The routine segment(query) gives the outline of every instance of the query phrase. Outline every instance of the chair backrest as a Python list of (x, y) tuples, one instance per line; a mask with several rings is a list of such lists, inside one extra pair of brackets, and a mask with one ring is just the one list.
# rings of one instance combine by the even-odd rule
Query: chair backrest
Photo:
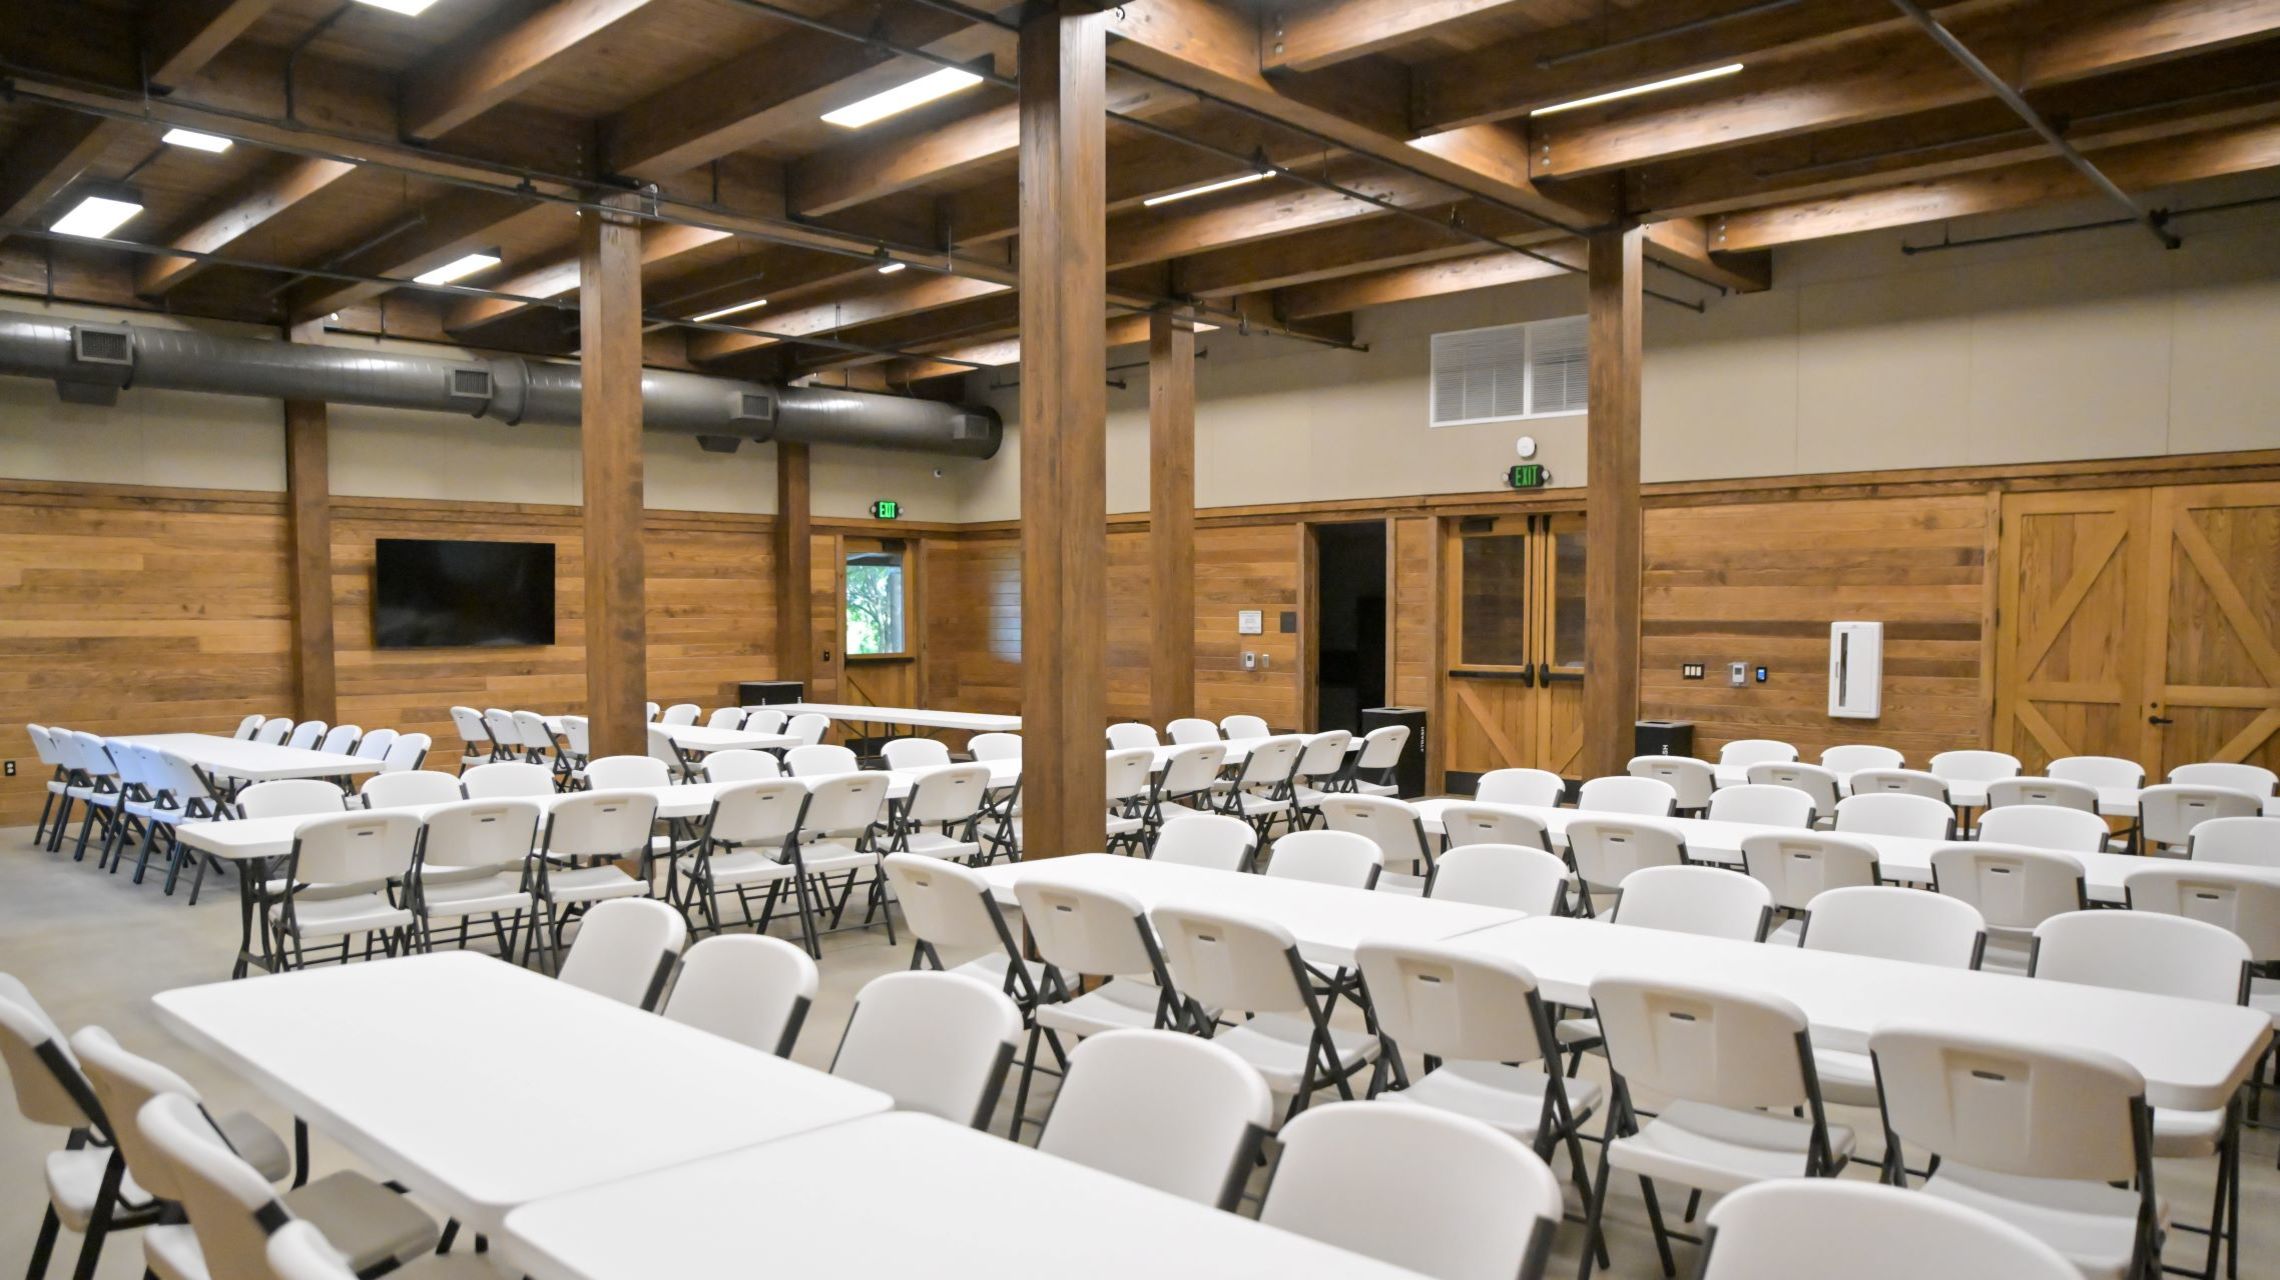
[(2203, 820), (2192, 828), (2188, 840), (2189, 856), (2196, 861), (2280, 867), (2280, 817), (2243, 816)]
[(512, 713), (521, 745), (527, 749), (551, 751), (557, 748), (556, 734), (542, 714), (529, 710), (517, 710)]
[(1159, 781), (1161, 793), (1168, 796), (1186, 795), (1208, 790), (1224, 764), (1226, 748), (1224, 743), (1210, 742), (1183, 744), (1169, 753)]
[(2140, 823), (2144, 840), (2158, 846), (2180, 846), (2189, 844), (2193, 833), (2201, 823), (2217, 819), (2260, 816), (2263, 804), (2257, 795), (2236, 789), (2195, 784), (2165, 783), (2147, 787), (2140, 792)]
[(1887, 1128), (1898, 1137), (1943, 1159), (1996, 1173), (2075, 1181), (2125, 1182), (2142, 1172), (2137, 1128), (2146, 1084), (2134, 1067), (2110, 1055), (2016, 1038), (1997, 1038), (1926, 1027), (1889, 1026), (1870, 1034)]
[(595, 902), (583, 917), (576, 937), (562, 963), (558, 977), (562, 982), (638, 1008), (653, 1009), (686, 937), (687, 927), (679, 911), (655, 899), (630, 897)]
[[(52, 769), (64, 763), (62, 756), (58, 751), (49, 730), (44, 726), (36, 724), (26, 724), (26, 731), (34, 747), (36, 755), (41, 765)], [(260, 717), (252, 716), (247, 719), (253, 722), (253, 727), (257, 728)], [(240, 738), (248, 736), (249, 731), (238, 734)]]
[(1393, 797), (1339, 794), (1322, 798), (1317, 805), (1329, 831), (1363, 836), (1377, 847), (1380, 863), (1387, 868), (1401, 868), (1430, 863), (1432, 850), (1415, 806)]
[(2265, 767), (2248, 763), (2203, 762), (2180, 765), (2170, 770), (2167, 781), (2187, 785), (2222, 787), (2243, 791), (2259, 797), (2270, 797), (2280, 785), (2280, 775)]
[(1265, 786), (1279, 790), (1293, 778), (1305, 745), (1304, 738), (1292, 735), (1247, 739), (1251, 746), (1238, 771), (1238, 786)]
[(1750, 785), (1789, 787), (1807, 795), (1816, 815), (1833, 814), (1843, 791), (1842, 777), (1835, 771), (1825, 766), (1792, 762), (1760, 762), (1747, 767), (1745, 778)]
[(2135, 789), (2143, 786), (2145, 775), (2143, 767), (2134, 760), (2107, 756), (2070, 756), (2051, 760), (2044, 771), (2049, 778), (2082, 783), (2095, 789), (2109, 787)]
[(1328, 730), (1304, 737), (1302, 751), (1296, 767), (1296, 777), (1309, 780), (1332, 778), (1343, 770), (1353, 739), (1351, 732), (1346, 730)]
[(1794, 761), (1800, 758), (1797, 750), (1791, 743), (1768, 739), (1742, 739), (1727, 742), (1720, 749), (1719, 764), (1731, 767), (1743, 767), (1769, 761)]
[(716, 790), (705, 830), (711, 840), (730, 847), (753, 846), (765, 849), (780, 849), (800, 827), (811, 803), (809, 789), (801, 780), (786, 778), (760, 778), (723, 785)]
[(1848, 779), (1848, 788), (1854, 796), (1879, 793), (1897, 793), (1914, 795), (1934, 800), (1944, 805), (1950, 803), (1946, 780), (1927, 772), (1905, 769), (1862, 769), (1854, 772)]
[(1426, 894), (1431, 898), (1506, 909), (1537, 915), (1560, 914), (1565, 909), (1568, 871), (1562, 859), (1541, 849), (1519, 844), (1468, 844), (1445, 851), (1437, 861)]
[(534, 848), (543, 815), (542, 807), (528, 798), (463, 801), (443, 804), (426, 812), (420, 859), (424, 870), (472, 868), (519, 869)]
[(208, 813), (220, 812), (223, 806), (204, 777), (188, 759), (173, 752), (161, 750), (155, 753), (158, 765), (166, 780), (166, 788), (173, 796), (178, 807), (188, 810), (193, 801), (203, 802), (203, 810)]
[(1146, 796), (1153, 780), (1155, 750), (1149, 747), (1136, 747), (1106, 752), (1104, 776), (1105, 799), (1112, 804)]
[(356, 1274), (347, 1261), (329, 1242), (318, 1227), (304, 1219), (285, 1223), (269, 1234), (266, 1246), (266, 1263), (277, 1280), (355, 1280)]
[(1684, 839), (1677, 829), (1656, 821), (1594, 816), (1569, 820), (1566, 832), (1569, 849), (1578, 875), (1587, 886), (1609, 890), (1622, 883), (1627, 876), (1642, 868), (1680, 865), (1685, 859)]
[(18, 1113), (33, 1123), (70, 1129), (99, 1125), (102, 1110), (60, 1031), (26, 987), (11, 975), (0, 973), (0, 1061), (6, 1064)]
[(1578, 808), (1597, 813), (1617, 813), (1653, 817), (1666, 817), (1674, 813), (1678, 804), (1678, 794), (1668, 781), (1652, 777), (1610, 776), (1586, 780), (1579, 789)]
[(554, 858), (629, 857), (647, 851), (658, 804), (653, 796), (642, 792), (590, 791), (564, 796), (548, 810), (544, 839), (546, 852)]
[(1975, 842), (1945, 845), (1933, 850), (1930, 861), (1937, 891), (1972, 904), (1992, 929), (2030, 930), (2052, 916), (2078, 910), (2084, 906), (2084, 874), (2081, 862), (2063, 852)]
[(336, 784), (318, 779), (282, 779), (252, 784), (236, 794), (236, 802), (242, 815), (247, 818), (259, 818), (327, 814), (343, 811), (346, 793)]
[(450, 708), (450, 715), (456, 730), (467, 745), (488, 748), (491, 744), (490, 732), (482, 710), (469, 706), (459, 705)]
[(768, 1053), (788, 1058), (819, 985), (818, 967), (802, 949), (780, 939), (756, 934), (730, 934), (703, 939), (688, 950), (662, 1013), (665, 1018), (702, 1029)]
[(2143, 911), (2083, 910), (2052, 916), (2035, 928), (2032, 977), (2228, 1004), (2239, 1003), (2245, 993), (2248, 967), (2254, 959), (2247, 942), (2226, 927), (2180, 915)]
[(2096, 814), (2100, 797), (2095, 786), (2082, 782), (2050, 777), (2016, 777), (1995, 780), (1987, 785), (1988, 809), (2027, 805), (2055, 807)]
[(1835, 888), (1876, 885), (1880, 873), (1876, 848), (1858, 839), (1835, 833), (1801, 831), (1756, 833), (1745, 837), (1739, 844), (1745, 871), (1767, 886), (1776, 907), (1793, 910), (1803, 909), (1822, 894)]
[(2133, 910), (2190, 918), (2229, 930), (2249, 946), (2253, 961), (2261, 965), (2280, 959), (2280, 886), (2269, 879), (2239, 872), (2219, 862), (2151, 865), (2129, 873), (2125, 881), (2128, 903)]
[(1536, 980), (1522, 964), (1443, 943), (1363, 941), (1354, 951), (1381, 1033), (1404, 1053), (1452, 1061), (1521, 1064), (1558, 1057), (1557, 1044), (1544, 1044)]
[(1162, 743), (1155, 727), (1143, 723), (1128, 721), (1108, 725), (1106, 732), (1106, 742), (1111, 749), (1154, 748)]
[(292, 882), (330, 886), (380, 885), (409, 873), (423, 827), (420, 817), (404, 812), (347, 812), (306, 819), (296, 829), (288, 874)]
[(394, 772), (418, 769), (433, 745), (431, 736), (425, 733), (414, 732), (399, 735), (387, 749), (384, 761), (386, 771)]
[(671, 785), (675, 780), (672, 768), (665, 762), (649, 755), (618, 755), (589, 760), (584, 771), (589, 787), (600, 790), (628, 790)]
[(100, 736), (86, 731), (75, 731), (73, 735), (80, 769), (92, 777), (115, 778), (118, 774), (115, 760), (109, 753), (106, 743)]
[(1539, 817), (1485, 804), (1453, 804), (1441, 810), (1440, 821), (1448, 846), (1454, 848), (1477, 844), (1521, 845), (1549, 852), (1553, 846), (1547, 825)]
[(360, 786), (359, 793), (368, 808), (404, 807), (452, 803), (464, 798), (459, 777), (442, 771), (408, 770), (399, 772), (383, 772), (369, 776)]
[(739, 748), (710, 752), (704, 757), (702, 768), (706, 781), (716, 783), (770, 779), (782, 776), (782, 765), (778, 757), (767, 751)]
[(266, 1178), (230, 1149), (197, 1102), (182, 1094), (168, 1093), (153, 1097), (142, 1107), (135, 1120), (157, 1164), (165, 1166), (161, 1180), (171, 1183), (189, 1220), (209, 1274), (238, 1280), (272, 1280), (266, 1259), (268, 1230), (264, 1220), (291, 1219)]
[(495, 707), (486, 709), (482, 712), (487, 730), (500, 747), (513, 749), (523, 745), (519, 726), (512, 711)]
[(316, 746), (318, 750), (339, 754), (351, 754), (361, 735), (361, 727), (353, 724), (340, 724), (326, 731)]
[[(1657, 779), (1667, 784), (1672, 792), (1674, 807), (1684, 811), (1697, 811), (1709, 805), (1715, 784), (1715, 772), (1708, 762), (1689, 757), (1669, 756), (1640, 756), (1630, 759), (1627, 768), (1628, 777), (1644, 779)], [(1598, 795), (1621, 794), (1618, 789), (1598, 788)], [(1580, 805), (1586, 808), (1600, 807), (1587, 800)]]
[(397, 730), (386, 728), (378, 728), (365, 733), (357, 742), (353, 754), (360, 758), (385, 760), (388, 751), (399, 736)]
[(757, 707), (746, 706), (742, 709), (746, 714), (741, 726), (748, 732), (764, 734), (781, 734), (789, 718), (786, 713), (776, 708), (763, 706)]
[(888, 777), (884, 772), (870, 771), (820, 778), (809, 784), (810, 797), (804, 828), (829, 834), (851, 836), (859, 835), (881, 817), (887, 797)]
[(1912, 889), (1871, 885), (1833, 888), (1812, 899), (1800, 947), (1965, 969), (1977, 967), (1985, 939), (1984, 921), (1975, 907), (1961, 899)]
[(1004, 993), (967, 975), (909, 970), (872, 979), (859, 992), (830, 1069), (832, 1074), (891, 1095), (898, 1109), (917, 1111), (978, 1128), (987, 1127), (1024, 1023), (1016, 1004)]
[(1915, 793), (1882, 790), (1863, 792), (1857, 791), (1841, 801), (1837, 807), (1835, 827), (1836, 831), (1864, 835), (1885, 835), (1937, 840), (1954, 838), (1954, 811), (1944, 800)]
[(794, 777), (817, 777), (856, 772), (860, 767), (859, 759), (850, 748), (834, 744), (811, 744), (791, 748), (786, 754), (787, 771)]
[(2061, 1253), (2029, 1232), (1987, 1212), (1893, 1187), (1840, 1179), (1781, 1179), (1753, 1184), (1722, 1198), (1711, 1208), (1698, 1280), (1817, 1280), (1829, 1274), (1829, 1259), (1843, 1256), (1847, 1280), (1914, 1280), (1929, 1276), (1982, 1276), (2018, 1280), (2079, 1280), (2081, 1272)]
[(1961, 781), (1990, 782), (2019, 775), (2022, 766), (2017, 757), (1998, 751), (1971, 749), (1942, 752), (1933, 756), (1928, 763), (1927, 771), (1943, 779)]
[(1503, 768), (1484, 773), (1480, 778), (1473, 798), (1480, 803), (1556, 807), (1565, 794), (1566, 782), (1560, 775), (1547, 770), (1528, 768)]
[(105, 1028), (87, 1025), (70, 1037), (70, 1054), (99, 1103), (130, 1173), (146, 1192), (161, 1199), (180, 1201), (182, 1192), (173, 1179), (173, 1165), (151, 1146), (140, 1128), (139, 1114), (153, 1097), (173, 1093), (198, 1103), (199, 1092), (169, 1067), (126, 1050)]
[[(1721, 789), (1711, 797), (1708, 818), (1720, 821), (1805, 829), (1811, 828), (1816, 812), (1812, 797), (1804, 790), (1788, 786), (1753, 782)], [(1790, 765), (1786, 768), (1808, 768), (1812, 766)]]
[(820, 713), (809, 712), (792, 716), (784, 727), (784, 734), (797, 739), (804, 745), (818, 744), (829, 728), (830, 718)]
[(645, 701), (645, 723), (654, 723), (658, 721), (662, 710), (660, 703), (653, 701)]
[(1259, 1072), (1228, 1048), (1180, 1032), (1125, 1028), (1089, 1036), (1070, 1052), (1066, 1074), (1038, 1140), (1038, 1149), (1192, 1201), (1233, 1210), (1274, 1110), (1273, 1097)]
[(665, 708), (660, 717), (660, 723), (675, 726), (695, 725), (701, 710), (695, 703), (683, 702), (674, 704)]
[(1021, 759), (1021, 739), (1018, 734), (999, 732), (975, 734), (967, 741), (968, 752), (978, 761)]
[(894, 739), (884, 744), (880, 753), (889, 769), (909, 769), (950, 764), (952, 760), (948, 746), (939, 740), (916, 737)]
[(1172, 743), (1181, 745), (1222, 741), (1219, 727), (1211, 721), (1193, 717), (1175, 718), (1167, 724), (1166, 731)]
[(2001, 808), (1991, 808), (1980, 815), (1977, 837), (1984, 841), (2083, 853), (2102, 852), (2111, 833), (2104, 819), (2093, 812), (2041, 804), (2016, 804)]
[(1263, 717), (1246, 714), (1236, 714), (1223, 717), (1219, 726), (1227, 740), (1253, 739), (1267, 737), (1273, 732)]
[(1158, 937), (1166, 965), (1181, 994), (1207, 1007), (1263, 1013), (1310, 1014), (1313, 1000), (1294, 938), (1285, 928), (1271, 921), (1196, 908), (1159, 906), (1148, 914)]
[[(243, 716), (231, 736), (238, 740), (246, 740), (251, 738), (266, 718), (257, 712)], [(43, 754), (43, 762), (48, 762)], [(27, 726), (35, 729), (39, 726)]]
[(1024, 879), (1015, 884), (1015, 896), (1039, 957), (1065, 974), (1104, 977), (1126, 975), (1154, 976), (1157, 960), (1145, 912), (1136, 899), (1120, 892)]
[[(1279, 1136), (1282, 1154), (1260, 1209), (1260, 1221), (1439, 1280), (1530, 1280), (1542, 1272), (1564, 1204), (1558, 1179), (1528, 1145), (1476, 1119), (1433, 1108), (1340, 1102), (1315, 1107), (1285, 1124)], [(1373, 1212), (1358, 1202), (1359, 1188), (1402, 1187), (1400, 1212)]]
[(1232, 871), (1249, 870), (1257, 845), (1256, 834), (1249, 824), (1230, 815), (1180, 814), (1165, 823), (1159, 832), (1150, 856), (1154, 861)]
[(279, 717), (264, 721), (254, 734), (253, 741), (269, 745), (283, 745), (294, 728), (294, 722), (288, 718)]
[(1762, 938), (1772, 906), (1771, 892), (1758, 880), (1720, 868), (1697, 866), (1655, 866), (1634, 871), (1620, 882), (1620, 896), (1611, 917), (1616, 924), (1754, 942)]
[(645, 726), (645, 755), (662, 766), (670, 778), (679, 778), (688, 769), (688, 758), (674, 741), (670, 731), (674, 726), (661, 723)]
[(707, 727), (733, 730), (742, 729), (745, 724), (747, 712), (740, 706), (727, 706), (715, 709), (706, 720)]
[(1397, 764), (1410, 739), (1411, 729), (1406, 725), (1387, 725), (1372, 730), (1363, 736), (1363, 745), (1355, 757), (1356, 768), (1379, 772), (1390, 769)]
[(913, 824), (963, 823), (981, 813), (992, 778), (987, 764), (976, 762), (936, 768), (921, 776), (912, 786), (904, 813), (905, 819)]
[(1602, 973), (1590, 986), (1611, 1068), (1633, 1089), (1736, 1109), (1789, 1110), (1809, 1103), (1808, 1055), (1799, 1051), (1809, 1026), (1800, 1008), (1775, 995), (1673, 977)]
[(1882, 745), (1864, 744), (1844, 744), (1825, 748), (1820, 757), (1821, 765), (1841, 775), (1848, 775), (1863, 770), (1893, 770), (1905, 768), (1905, 756), (1899, 751)]
[(553, 775), (546, 766), (529, 762), (503, 761), (469, 767), (461, 776), (461, 783), (468, 798), (497, 798), (511, 796), (541, 796), (550, 794), (555, 790)]
[(911, 932), (920, 942), (934, 949), (939, 961), (943, 952), (1003, 951), (1011, 935), (993, 895), (991, 884), (972, 868), (946, 859), (898, 852), (882, 859), (884, 871)]
[(1333, 830), (1308, 830), (1289, 833), (1274, 843), (1265, 874), (1274, 878), (1293, 879), (1365, 889), (1374, 886), (1384, 864), (1381, 846), (1367, 835), (1355, 831)]

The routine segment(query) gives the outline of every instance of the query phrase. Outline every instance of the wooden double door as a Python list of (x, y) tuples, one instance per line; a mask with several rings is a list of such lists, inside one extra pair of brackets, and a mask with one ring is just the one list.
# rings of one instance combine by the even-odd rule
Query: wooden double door
[(2107, 755), (2135, 759), (2157, 780), (2178, 764), (2202, 761), (2250, 762), (2280, 769), (2280, 482), (2006, 495), (2003, 502), (1994, 745), (2020, 757), (2030, 773), (2063, 755)]
[(1448, 652), (1443, 767), (1453, 772), (1480, 773), (1504, 767), (1534, 767), (1572, 776), (1577, 772), (1583, 743), (1584, 619), (1584, 517), (1580, 511), (1457, 520), (1445, 532), (1444, 632)]

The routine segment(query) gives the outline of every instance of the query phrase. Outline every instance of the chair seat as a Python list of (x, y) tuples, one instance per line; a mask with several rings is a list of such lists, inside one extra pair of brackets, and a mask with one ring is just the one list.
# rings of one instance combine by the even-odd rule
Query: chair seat
[(1353, 793), (1367, 795), (1397, 797), (1400, 789), (1394, 784), (1369, 782), (1356, 780)]
[(1597, 1018), (1571, 1018), (1560, 1020), (1555, 1027), (1555, 1038), (1563, 1047), (1592, 1046), (1597, 1044), (1604, 1038)]
[[(1465, 1061), (1450, 1062), (1414, 1081), (1407, 1089), (1380, 1094), (1379, 1100), (1426, 1106), (1475, 1118), (1526, 1142), (1533, 1142), (1541, 1122), (1548, 1077), (1541, 1067)], [(1600, 1098), (1600, 1086), (1589, 1080), (1569, 1079), (1564, 1082), (1572, 1118), (1578, 1123), (1595, 1112)]]
[[(1737, 1110), (1691, 1101), (1676, 1101), (1646, 1123), (1638, 1134), (1613, 1140), (1607, 1150), (1611, 1166), (1643, 1177), (1664, 1178), (1712, 1193), (1727, 1193), (1759, 1182), (1805, 1175), (1811, 1121), (1790, 1116)], [(1833, 1155), (1849, 1158), (1855, 1137), (1848, 1127), (1831, 1125), (1828, 1132)]]
[(428, 917), (457, 917), (471, 915), (528, 911), (532, 906), (532, 896), (523, 890), (519, 874), (501, 873), (493, 876), (465, 881), (438, 883), (431, 879), (422, 884), (421, 900)]
[(975, 842), (965, 842), (934, 832), (912, 832), (906, 838), (907, 847), (902, 851), (921, 856), (950, 860), (968, 860), (979, 854), (982, 845)]
[(799, 846), (799, 859), (809, 874), (832, 874), (875, 867), (880, 859), (876, 853), (857, 849), (850, 843), (829, 839), (804, 842)]
[(1830, 1104), (1871, 1108), (1880, 1107), (1880, 1098), (1872, 1059), (1868, 1054), (1816, 1046), (1814, 1052), (1815, 1070), (1824, 1100)]
[(1794, 947), (1800, 946), (1804, 931), (1804, 922), (1796, 917), (1784, 920), (1767, 934), (1765, 941), (1772, 944)]
[[(2133, 1255), (2139, 1194), (2102, 1183), (2028, 1178), (1995, 1173), (1948, 1161), (1922, 1187), (1922, 1192), (1998, 1217), (2034, 1235), (2063, 1254), (2091, 1280), (2123, 1280)], [(2166, 1224), (2168, 1207), (2162, 1202), (2157, 1213)]]
[(1273, 799), (1249, 793), (1232, 793), (1233, 811), (1246, 818), (1281, 815), (1291, 812), (1294, 804), (1288, 799)]
[(282, 1138), (259, 1119), (246, 1112), (230, 1112), (215, 1120), (215, 1125), (236, 1153), (271, 1182), (282, 1182), (291, 1172), (291, 1157)]
[(285, 1193), (281, 1199), (295, 1216), (312, 1222), (359, 1274), (386, 1261), (408, 1262), (433, 1249), (440, 1237), (436, 1224), (412, 1202), (362, 1174), (342, 1170)]
[[(1276, 1095), (1292, 1095), (1299, 1091), (1314, 1029), (1308, 1020), (1289, 1014), (1264, 1014), (1220, 1031), (1213, 1038), (1213, 1042), (1235, 1053), (1256, 1068)], [(1376, 1059), (1382, 1044), (1375, 1035), (1333, 1027), (1330, 1035), (1340, 1071)], [(1328, 1083), (1327, 1077), (1317, 1075), (1316, 1086)]]
[(585, 868), (552, 868), (547, 872), (546, 897), (557, 903), (590, 902), (623, 897), (648, 896), (651, 887), (614, 866), (605, 865)]
[(1142, 818), (1131, 816), (1118, 816), (1112, 814), (1106, 818), (1105, 831), (1109, 837), (1125, 836), (1138, 834), (1144, 830), (1146, 824)]
[[(74, 1151), (68, 1150), (52, 1152), (47, 1157), (44, 1170), (49, 1197), (64, 1227), (73, 1231), (84, 1231), (92, 1215), (107, 1165), (114, 1151), (107, 1147), (87, 1147)], [(128, 1206), (148, 1205), (151, 1198), (128, 1171), (123, 1177), (119, 1197)]]
[[(1009, 994), (1010, 958), (1000, 950), (952, 967), (949, 971), (981, 981)], [(1034, 988), (1043, 982), (1043, 968), (1039, 963), (1025, 959), (1020, 962)]]
[(2028, 963), (2032, 945), (2032, 932), (1989, 926), (1986, 931), (1986, 940), (1980, 966), (1983, 971), (2023, 976), (2028, 973)]
[[(292, 932), (301, 937), (332, 936), (363, 932), (375, 932), (411, 926), (413, 913), (392, 903), (385, 895), (376, 892), (333, 898), (299, 898), (293, 903)], [(284, 920), (284, 906), (272, 907), (272, 920)]]
[(1066, 1001), (1044, 1003), (1038, 1007), (1035, 1020), (1040, 1027), (1078, 1037), (1118, 1029), (1155, 1027), (1157, 1010), (1163, 993), (1154, 983), (1139, 979), (1119, 977)]
[[(715, 887), (736, 887), (757, 883), (766, 883), (792, 878), (795, 869), (787, 862), (779, 861), (768, 853), (755, 849), (716, 853), (710, 857), (707, 873)], [(682, 872), (694, 878), (697, 860), (694, 856), (681, 859)]]

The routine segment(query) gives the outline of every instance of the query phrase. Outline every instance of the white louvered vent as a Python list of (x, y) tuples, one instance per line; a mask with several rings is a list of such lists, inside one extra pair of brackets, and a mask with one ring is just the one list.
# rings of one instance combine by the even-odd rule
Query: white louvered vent
[(1585, 321), (1581, 316), (1437, 334), (1431, 340), (1431, 426), (1439, 427), (1583, 412), (1587, 377)]

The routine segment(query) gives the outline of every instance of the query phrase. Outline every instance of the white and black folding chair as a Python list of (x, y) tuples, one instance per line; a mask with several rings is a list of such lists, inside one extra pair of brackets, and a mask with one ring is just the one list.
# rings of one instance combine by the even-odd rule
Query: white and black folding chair
[(982, 1130), (989, 1124), (1022, 1032), (1022, 1020), (1010, 997), (982, 982), (958, 974), (919, 971), (888, 974), (872, 980), (860, 990), (830, 1068), (832, 1074), (893, 1096), (898, 1109), (922, 1112)]

